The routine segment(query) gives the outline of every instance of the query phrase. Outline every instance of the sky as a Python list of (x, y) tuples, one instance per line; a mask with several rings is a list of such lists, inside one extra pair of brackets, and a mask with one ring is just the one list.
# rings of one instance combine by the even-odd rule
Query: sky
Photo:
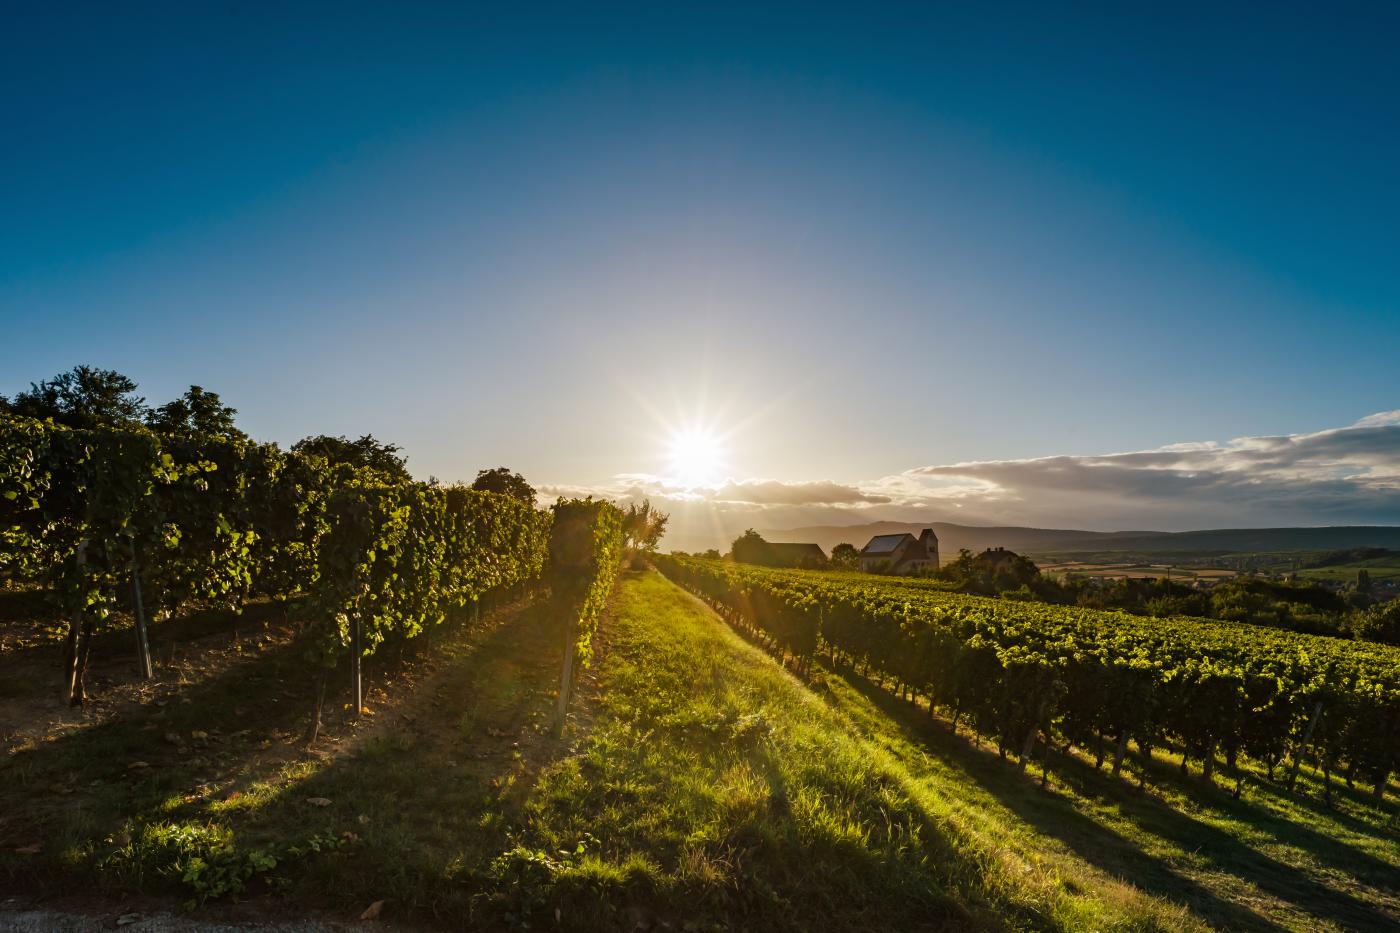
[(1050, 4), (532, 6), (518, 17), (470, 4), (187, 4), (42, 4), (8, 12), (0, 55), (0, 394), (83, 363), (124, 371), (155, 404), (195, 383), (221, 393), (253, 436), (287, 445), (308, 434), (369, 434), (402, 445), (415, 476), (467, 481), (482, 467), (510, 465), (543, 491), (653, 497), (675, 511), (673, 546), (694, 546), (737, 529), (898, 519), (1157, 529), (1400, 521), (1400, 62), (1396, 5)]

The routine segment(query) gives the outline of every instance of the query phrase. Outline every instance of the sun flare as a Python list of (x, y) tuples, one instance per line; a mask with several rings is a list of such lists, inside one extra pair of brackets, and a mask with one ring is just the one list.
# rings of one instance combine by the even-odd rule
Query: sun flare
[(669, 478), (678, 485), (688, 488), (718, 485), (723, 478), (725, 452), (720, 438), (712, 432), (702, 429), (688, 429), (672, 433), (669, 444)]

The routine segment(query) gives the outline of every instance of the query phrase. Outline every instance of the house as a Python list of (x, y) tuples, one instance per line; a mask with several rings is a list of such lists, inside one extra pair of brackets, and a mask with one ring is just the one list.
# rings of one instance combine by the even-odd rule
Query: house
[(992, 575), (996, 575), (1008, 572), (1014, 567), (1020, 555), (999, 546), (992, 548), (988, 548), (975, 558), (979, 571)]
[(995, 581), (998, 587), (1008, 588), (1021, 583), (1030, 584), (1039, 574), (1039, 569), (1031, 560), (1003, 547), (995, 547), (987, 549), (973, 559), (976, 576), (987, 581)]
[(781, 543), (769, 542), (768, 546), (772, 559), (771, 566), (810, 569), (819, 569), (827, 566), (828, 562), (827, 556), (820, 546), (814, 543)]
[(861, 551), (859, 557), (861, 570), (865, 572), (883, 572), (905, 575), (939, 567), (938, 538), (931, 528), (925, 528), (917, 539), (910, 533), (882, 535), (874, 536)]

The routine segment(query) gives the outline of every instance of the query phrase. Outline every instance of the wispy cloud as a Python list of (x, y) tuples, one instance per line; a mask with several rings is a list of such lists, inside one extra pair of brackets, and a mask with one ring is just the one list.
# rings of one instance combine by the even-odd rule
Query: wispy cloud
[(1241, 437), (1225, 443), (1176, 444), (1151, 450), (1103, 455), (1064, 456), (927, 466), (908, 471), (907, 476), (976, 481), (985, 484), (984, 503), (1013, 518), (1019, 509), (1030, 517), (1057, 516), (1093, 527), (1124, 521), (1137, 526), (1150, 522), (1156, 527), (1197, 527), (1201, 525), (1364, 522), (1385, 523), (1400, 521), (1400, 411), (1372, 415), (1350, 426), (1307, 434)]
[(945, 520), (1102, 529), (1145, 528), (1176, 530), (1207, 527), (1365, 523), (1400, 524), (1400, 410), (1372, 414), (1347, 427), (1302, 434), (1240, 437), (1226, 442), (1184, 442), (1141, 451), (936, 464), (857, 483), (736, 478), (716, 489), (684, 490), (648, 474), (624, 474), (598, 487), (545, 487), (546, 496), (590, 493), (622, 500), (647, 499), (682, 507), (680, 519), (707, 512), (703, 529), (676, 528), (679, 536), (725, 532), (748, 523), (775, 526), (824, 523), (847, 524), (875, 520)]
[(788, 482), (771, 479), (729, 480), (717, 488), (685, 488), (648, 474), (619, 474), (612, 483), (592, 487), (544, 486), (541, 491), (544, 496), (587, 494), (628, 501), (650, 498), (655, 500), (713, 504), (718, 507), (761, 508), (784, 506), (837, 507), (863, 506), (892, 503), (894, 499), (877, 491), (866, 491), (855, 486), (826, 481), (810, 481)]

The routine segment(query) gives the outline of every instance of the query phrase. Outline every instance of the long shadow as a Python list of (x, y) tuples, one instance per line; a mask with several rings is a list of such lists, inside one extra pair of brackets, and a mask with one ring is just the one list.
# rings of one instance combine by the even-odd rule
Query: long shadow
[[(603, 849), (620, 861), (639, 848), (667, 868), (679, 869), (698, 837), (701, 848), (732, 864), (737, 884), (681, 877), (656, 906), (667, 928), (788, 929), (1055, 929), (1043, 912), (1017, 901), (997, 902), (994, 914), (973, 878), (980, 868), (913, 802), (902, 803), (862, 786), (867, 773), (851, 774), (819, 747), (789, 745), (780, 732), (741, 734), (716, 725), (710, 714), (697, 721), (674, 713), (728, 707), (768, 714), (771, 670), (747, 671), (752, 658), (744, 653), (736, 671), (731, 644), (633, 620), (619, 641), (609, 641), (603, 654), (611, 661), (626, 660), (613, 669), (604, 688), (620, 694), (620, 720), (600, 720), (611, 766), (591, 775), (586, 791), (568, 801), (571, 822), (608, 828)], [(690, 782), (721, 782), (733, 768), (744, 768), (754, 782), (754, 800), (694, 822), (689, 806), (670, 808), (691, 793)], [(804, 828), (805, 800), (830, 800), (842, 813), (837, 819), (862, 827), (865, 838), (858, 844)], [(675, 605), (647, 596), (647, 612), (703, 612), (706, 626), (714, 617), (694, 596), (676, 588)], [(637, 803), (627, 809), (638, 816), (636, 828), (611, 826), (622, 796)], [(685, 765), (679, 773), (654, 764), (654, 756), (671, 752)], [(664, 703), (636, 706), (632, 696), (641, 692), (666, 699)], [(582, 928), (611, 930), (616, 920)], [(765, 691), (763, 698), (749, 694), (750, 687)], [(664, 830), (654, 823), (664, 815)]]
[[(243, 731), (252, 725), (266, 735), (304, 724), (313, 712), (314, 684), (307, 681), (300, 645), (290, 642), (239, 661), (207, 680), (180, 688), (169, 686), (150, 704), (125, 708), (109, 719), (13, 753), (0, 766), (0, 810), (12, 816), (0, 829), (11, 839), (43, 841), (45, 858), (30, 860), (41, 875), (55, 845), (80, 842), (75, 833), (100, 840), (118, 829), (127, 818), (151, 815), (175, 792), (185, 792), (215, 776), (259, 741)], [(208, 738), (195, 738), (196, 730)]]
[[(1280, 784), (1257, 779), (1246, 786), (1253, 795), (1265, 795), (1299, 808), (1305, 809), (1317, 816), (1337, 823), (1358, 834), (1368, 836), (1381, 841), (1394, 841), (1397, 837), (1396, 830), (1362, 819), (1335, 806), (1329, 806), (1320, 798), (1321, 790), (1316, 787), (1317, 779), (1304, 773), (1300, 775), (1300, 789), (1292, 791)], [(1361, 809), (1375, 814), (1376, 819), (1400, 828), (1400, 805), (1395, 804), (1395, 789), (1392, 782), (1387, 799), (1378, 801), (1370, 793), (1334, 783), (1332, 789), (1334, 795)], [(1307, 791), (1310, 787), (1316, 790), (1316, 795)]]
[[(1277, 923), (1243, 905), (1226, 900), (1142, 850), (1129, 839), (1078, 811), (1069, 800), (1034, 788), (1029, 780), (1016, 775), (991, 752), (979, 752), (918, 715), (904, 702), (861, 677), (843, 671), (846, 681), (898, 725), (904, 738), (944, 760), (956, 761), (1012, 812), (1044, 834), (1060, 840), (1084, 860), (1167, 900), (1183, 901), (1208, 921), (1229, 929), (1281, 930)], [(1262, 854), (1225, 832), (1205, 824), (1154, 799), (1137, 796), (1129, 786), (1095, 772), (1088, 765), (1059, 758), (1053, 768), (1061, 781), (1072, 774), (1077, 793), (1111, 799), (1141, 828), (1204, 858), (1213, 868), (1246, 879), (1264, 891), (1315, 916), (1341, 922), (1349, 929), (1395, 929), (1394, 917), (1351, 895), (1325, 887), (1301, 870)], [(1368, 876), (1394, 869), (1368, 856), (1349, 850)]]
[(1013, 774), (995, 752), (976, 749), (918, 716), (911, 707), (867, 678), (848, 670), (838, 675), (897, 726), (903, 739), (963, 772), (970, 781), (990, 792), (1003, 806), (1043, 834), (1060, 840), (1079, 857), (1109, 874), (1124, 879), (1148, 893), (1175, 903), (1185, 903), (1196, 913), (1224, 929), (1274, 932), (1287, 929), (1247, 907), (1225, 900), (1195, 880), (1179, 873), (1163, 860), (1145, 852), (1129, 838), (1082, 813), (1060, 797), (1033, 789), (1028, 780)]
[[(203, 811), (214, 795), (222, 796), (278, 772), (291, 761), (313, 761), (302, 740), (314, 714), (320, 674), (306, 659), (306, 636), (288, 638), (236, 661), (217, 674), (191, 685), (165, 684), (151, 703), (123, 708), (113, 718), (13, 752), (0, 765), (0, 880), (27, 893), (57, 890), (72, 884), (74, 866), (63, 857), (64, 848), (101, 851), (129, 819), (141, 822), (176, 819)], [(337, 698), (348, 693), (349, 672), (346, 665), (327, 673), (326, 710), (338, 708)], [(389, 653), (371, 664), (371, 677), (387, 679), (400, 663)], [(413, 640), (427, 650), (450, 632)], [(15, 853), (36, 843), (42, 847), (38, 853)]]
[[(1254, 805), (1246, 798), (1263, 794), (1297, 805), (1311, 803), (1304, 795), (1258, 781), (1249, 783), (1245, 798), (1239, 799), (1197, 778), (1181, 775), (1178, 768), (1155, 760), (1149, 767), (1152, 783), (1167, 787), (1187, 798), (1199, 809), (1217, 811), (1254, 829), (1267, 833), (1283, 844), (1305, 851), (1317, 860), (1358, 878), (1374, 887), (1400, 893), (1400, 867), (1288, 817)], [(1329, 810), (1319, 804), (1309, 810), (1361, 834), (1384, 841), (1396, 838), (1381, 828), (1334, 809)], [(1075, 761), (1075, 767), (1067, 772), (1061, 767), (1059, 773), (1074, 776), (1078, 789), (1087, 794), (1100, 793), (1098, 785), (1103, 783), (1103, 776)], [(1134, 756), (1139, 766), (1144, 766), (1141, 756)], [(1087, 778), (1093, 786), (1084, 785)]]
[[(512, 827), (521, 827), (524, 802), (546, 766), (569, 752), (570, 740), (552, 738), (548, 731), (563, 626), (551, 617), (546, 602), (512, 612), (472, 637), (469, 644), (416, 684), (401, 701), (383, 709), (352, 753), (341, 755), (242, 819), (237, 830), (247, 846), (286, 839), (291, 825), (339, 836), (348, 824), (359, 837), (351, 864), (335, 853), (304, 866), (292, 880), (292, 893), (306, 898), (389, 897), (400, 909), (457, 918), (486, 908), (471, 905), (488, 883), (491, 860), (512, 847)], [(333, 801), (323, 809), (307, 808), (308, 797)]]

